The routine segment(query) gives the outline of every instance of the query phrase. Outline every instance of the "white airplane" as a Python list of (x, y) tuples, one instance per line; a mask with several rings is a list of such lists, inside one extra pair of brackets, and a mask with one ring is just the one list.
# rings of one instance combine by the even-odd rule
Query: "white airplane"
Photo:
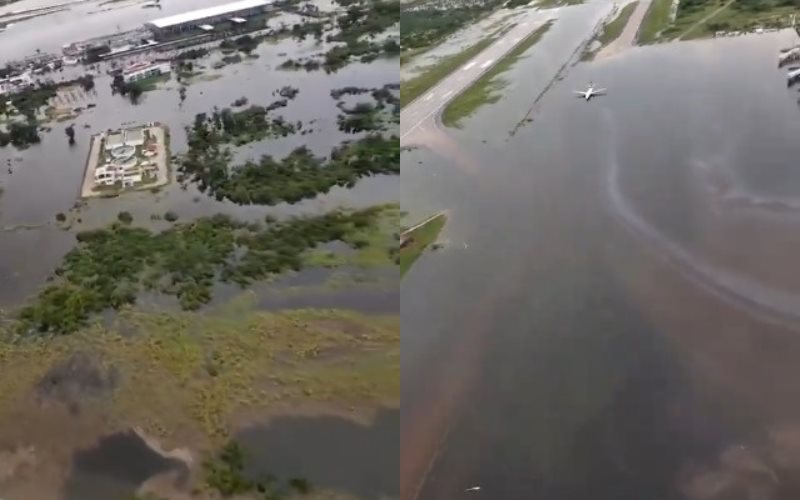
[(587, 101), (591, 99), (592, 97), (605, 94), (606, 88), (595, 88), (593, 83), (589, 82), (585, 91), (573, 91), (578, 95), (583, 98)]

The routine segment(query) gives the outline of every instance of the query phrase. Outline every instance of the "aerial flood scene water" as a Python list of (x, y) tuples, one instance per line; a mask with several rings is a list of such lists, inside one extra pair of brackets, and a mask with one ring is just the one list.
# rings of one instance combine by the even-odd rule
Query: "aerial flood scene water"
[(3, 500), (290, 499), (797, 500), (800, 496), (800, 253), (800, 33), (795, 22), (800, 5), (774, 0), (280, 0), (0, 0), (0, 496)]
[[(798, 172), (800, 113), (797, 90), (786, 77), (797, 68), (777, 63), (800, 40), (792, 28), (752, 29), (705, 39), (635, 46), (633, 36), (645, 37), (649, 13), (642, 28), (626, 26), (615, 43), (599, 48), (598, 28), (623, 7), (591, 0), (581, 5), (561, 5), (530, 14), (531, 27), (555, 19), (541, 38), (488, 86), (490, 98), (450, 125), (447, 118), (470, 103), (447, 92), (459, 92), (470, 69), (502, 56), (502, 49), (463, 61), (452, 75), (424, 91), (401, 111), (403, 207), (417, 218), (445, 210), (448, 221), (441, 233), (442, 249), (423, 256), (401, 283), (401, 498), (413, 499), (469, 498), (574, 500), (593, 499), (800, 499), (800, 442), (798, 300)], [(476, 41), (455, 36), (443, 49), (446, 58)], [(607, 89), (589, 100), (578, 98), (588, 84)], [(404, 62), (403, 81), (416, 84), (413, 64)], [(630, 22), (642, 22), (635, 10)]]
[(53, 499), (76, 500), (222, 498), (389, 498), (398, 497), (399, 305), (397, 250), (399, 223), (399, 100), (397, 3), (375, 8), (367, 2), (272, 3), (267, 1), (57, 2), (22, 0), (0, 7), (0, 58), (3, 104), (0, 113), (0, 326), (3, 338), (0, 359), (0, 496), (4, 499)]

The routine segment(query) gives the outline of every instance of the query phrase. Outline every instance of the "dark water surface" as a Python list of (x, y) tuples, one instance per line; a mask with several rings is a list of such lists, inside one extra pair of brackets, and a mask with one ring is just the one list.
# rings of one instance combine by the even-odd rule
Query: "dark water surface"
[[(403, 205), (452, 212), (442, 237), (451, 243), (443, 252), (425, 256), (406, 277), (401, 287), (403, 328), (401, 427), (403, 435), (401, 482), (403, 497), (430, 500), (462, 498), (465, 487), (482, 486), (471, 498), (572, 500), (711, 499), (799, 499), (797, 452), (800, 415), (791, 395), (800, 391), (800, 366), (790, 360), (800, 347), (796, 331), (764, 323), (726, 304), (664, 263), (622, 225), (607, 196), (610, 166), (618, 161), (622, 193), (648, 223), (676, 244), (691, 246), (705, 229), (694, 222), (692, 170), (713, 164), (731, 174), (745, 191), (800, 196), (800, 171), (795, 168), (799, 152), (800, 113), (795, 90), (786, 88), (784, 72), (776, 68), (778, 49), (797, 41), (789, 31), (769, 35), (631, 49), (619, 57), (569, 67), (535, 107), (533, 102), (571, 52), (557, 43), (571, 29), (578, 40), (589, 20), (555, 27), (541, 42), (542, 52), (521, 60), (507, 76), (512, 83), (499, 103), (481, 110), (462, 130), (448, 132), (457, 148), (437, 153), (418, 150), (403, 155)], [(585, 103), (571, 94), (590, 80), (610, 89), (608, 96)], [(532, 106), (534, 121), (509, 134)], [(591, 17), (591, 5), (581, 7)]]
[(269, 424), (252, 427), (240, 432), (236, 437), (246, 450), (246, 472), (254, 477), (263, 477), (266, 473), (280, 479), (299, 478), (307, 479), (315, 489), (343, 491), (367, 500), (378, 500), (397, 497), (398, 491), (399, 415), (397, 410), (384, 409), (380, 411), (369, 425), (363, 425), (343, 418), (323, 416), (299, 416), (274, 418)]
[[(235, 150), (237, 162), (257, 158), (266, 153), (280, 158), (299, 146), (306, 145), (318, 155), (326, 156), (344, 140), (356, 137), (338, 132), (336, 117), (339, 111), (330, 95), (331, 89), (349, 86), (379, 87), (398, 81), (398, 59), (381, 59), (369, 64), (353, 64), (335, 73), (278, 71), (273, 68), (286, 58), (322, 50), (311, 41), (301, 43), (288, 39), (274, 44), (262, 43), (255, 52), (259, 57), (217, 70), (210, 68), (221, 56), (218, 52), (195, 63), (208, 67), (200, 79), (188, 86), (185, 102), (180, 103), (177, 83), (174, 79), (162, 85), (159, 90), (145, 93), (140, 104), (132, 106), (126, 98), (111, 93), (110, 78), (104, 74), (95, 77), (95, 91), (81, 95), (70, 105), (83, 107), (94, 102), (98, 107), (85, 111), (74, 122), (52, 123), (53, 131), (42, 134), (42, 143), (23, 151), (8, 147), (0, 149), (0, 184), (5, 189), (0, 199), (0, 228), (13, 228), (18, 225), (32, 225), (36, 228), (0, 232), (0, 306), (16, 306), (40, 287), (65, 254), (75, 244), (74, 232), (104, 225), (113, 221), (119, 211), (126, 210), (134, 216), (135, 223), (158, 229), (168, 227), (167, 223), (150, 221), (151, 215), (162, 216), (168, 210), (177, 213), (182, 220), (223, 212), (248, 220), (261, 221), (266, 213), (280, 216), (323, 212), (340, 206), (359, 207), (395, 201), (399, 198), (399, 176), (375, 176), (363, 179), (352, 189), (334, 188), (328, 193), (294, 205), (281, 204), (274, 207), (238, 206), (228, 202), (217, 202), (190, 185), (185, 190), (173, 182), (156, 195), (148, 191), (128, 193), (115, 199), (90, 199), (79, 215), (81, 221), (69, 233), (55, 227), (55, 214), (69, 210), (78, 198), (91, 135), (127, 123), (163, 122), (170, 127), (172, 153), (185, 152), (185, 126), (191, 124), (196, 114), (230, 106), (238, 97), (246, 96), (251, 104), (266, 105), (279, 98), (271, 93), (287, 84), (299, 88), (299, 94), (288, 106), (274, 112), (290, 121), (302, 120), (305, 129), (314, 129), (309, 135), (297, 134), (277, 140), (264, 140)], [(75, 123), (77, 145), (69, 148), (64, 130), (69, 123)], [(71, 73), (80, 74), (85, 70), (72, 68)], [(218, 78), (212, 81), (203, 81), (209, 76)]]
[(150, 448), (144, 440), (132, 431), (128, 431), (107, 436), (99, 441), (95, 447), (76, 452), (73, 458), (73, 466), (66, 483), (63, 498), (67, 500), (126, 500), (132, 497), (142, 483), (155, 475), (173, 470), (188, 473), (185, 464), (175, 459), (165, 458)]

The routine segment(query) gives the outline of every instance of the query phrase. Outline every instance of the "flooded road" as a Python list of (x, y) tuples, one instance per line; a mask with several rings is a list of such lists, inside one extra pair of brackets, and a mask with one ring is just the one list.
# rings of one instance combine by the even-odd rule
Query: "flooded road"
[[(683, 265), (664, 257), (664, 241), (690, 254), (696, 263), (714, 267), (780, 294), (797, 296), (797, 213), (786, 209), (796, 196), (799, 120), (796, 89), (787, 89), (784, 72), (776, 68), (777, 51), (797, 40), (789, 33), (631, 49), (596, 62), (567, 67), (539, 100), (537, 91), (550, 83), (540, 78), (565, 60), (548, 38), (558, 32), (558, 22), (529, 56), (505, 75), (510, 82), (500, 103), (484, 107), (458, 131), (447, 131), (459, 152), (415, 150), (403, 155), (403, 202), (412, 211), (448, 209), (452, 215), (442, 237), (450, 243), (442, 252), (425, 256), (404, 279), (401, 290), (403, 323), (401, 497), (425, 499), (461, 498), (466, 487), (482, 486), (472, 498), (542, 498), (556, 500), (665, 498), (697, 500), (758, 499), (789, 500), (800, 497), (800, 407), (797, 403), (800, 339), (796, 321), (743, 307), (719, 295)], [(656, 244), (625, 223), (608, 182), (617, 162), (618, 193), (648, 229), (663, 238)], [(571, 94), (589, 79), (610, 90), (607, 96), (585, 103)], [(764, 198), (784, 200), (783, 205), (746, 202)]]

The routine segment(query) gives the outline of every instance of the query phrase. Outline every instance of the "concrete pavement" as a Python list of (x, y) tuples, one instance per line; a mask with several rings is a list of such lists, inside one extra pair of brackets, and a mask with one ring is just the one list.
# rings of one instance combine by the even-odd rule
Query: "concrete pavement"
[(400, 142), (402, 147), (421, 143), (425, 134), (432, 133), (439, 115), (450, 101), (467, 88), (502, 58), (514, 47), (525, 38), (548, 21), (555, 19), (559, 9), (551, 9), (543, 11), (532, 11), (518, 21), (516, 25), (498, 40), (465, 64), (442, 80), (427, 92), (401, 110)]

